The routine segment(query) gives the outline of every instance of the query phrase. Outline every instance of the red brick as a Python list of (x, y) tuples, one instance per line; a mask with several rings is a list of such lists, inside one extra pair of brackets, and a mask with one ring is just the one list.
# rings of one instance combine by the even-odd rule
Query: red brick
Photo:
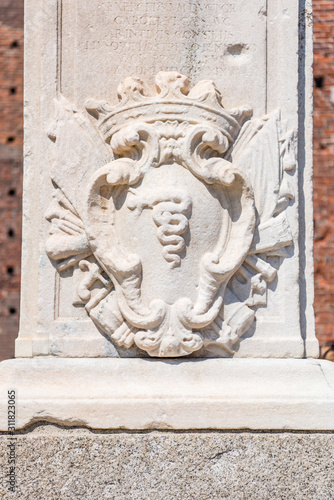
[[(0, 79), (0, 162), (0, 233), (0, 360), (14, 356), (14, 342), (18, 332), (20, 279), (21, 225), (22, 169), (23, 117), (23, 0), (2, 0), (0, 7), (0, 66), (1, 70)], [(14, 232), (13, 236), (10, 235), (9, 230)], [(12, 142), (8, 138), (13, 138)]]

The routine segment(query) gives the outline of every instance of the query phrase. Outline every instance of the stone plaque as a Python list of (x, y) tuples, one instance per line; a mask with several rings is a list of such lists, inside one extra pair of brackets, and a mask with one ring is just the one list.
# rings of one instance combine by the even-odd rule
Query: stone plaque
[(238, 106), (243, 99), (261, 115), (266, 112), (267, 13), (265, 0), (239, 0), (227, 2), (218, 0), (199, 2), (173, 0), (165, 2), (159, 1), (126, 1), (122, 2), (89, 0), (80, 1), (62, 0), (59, 26), (61, 30), (60, 65), (60, 90), (70, 100), (81, 103), (96, 93), (96, 85), (98, 77), (99, 98), (108, 100), (115, 95), (118, 84), (129, 76), (135, 75), (152, 84), (158, 71), (176, 71), (186, 74), (193, 83), (210, 78), (214, 81), (224, 96), (224, 105), (231, 107)]
[(25, 206), (21, 332), (16, 346), (18, 356), (52, 355), (62, 357), (280, 357), (318, 356), (313, 324), (311, 268), (311, 191), (303, 182), (310, 176), (310, 130), (304, 123), (304, 116), (311, 111), (304, 102), (305, 70), (298, 60), (302, 50), (298, 37), (298, 2), (253, 0), (191, 2), (63, 0), (44, 2), (28, 1), (26, 57), (26, 128), (28, 139), (26, 149)]

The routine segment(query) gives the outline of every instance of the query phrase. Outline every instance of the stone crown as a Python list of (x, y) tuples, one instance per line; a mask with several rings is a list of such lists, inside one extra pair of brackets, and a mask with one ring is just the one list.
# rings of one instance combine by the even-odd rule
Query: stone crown
[(138, 121), (149, 123), (160, 121), (173, 120), (197, 124), (208, 122), (221, 130), (232, 143), (245, 120), (252, 116), (252, 111), (248, 106), (228, 111), (224, 109), (221, 100), (221, 95), (212, 80), (199, 81), (191, 90), (189, 86), (189, 81), (187, 77), (177, 72), (172, 72), (159, 72), (155, 77), (156, 93), (152, 94), (151, 90), (143, 81), (136, 77), (128, 77), (118, 86), (118, 93), (119, 103), (113, 107), (105, 102), (87, 101), (86, 110), (98, 120), (100, 131), (108, 143), (115, 132), (126, 126)]

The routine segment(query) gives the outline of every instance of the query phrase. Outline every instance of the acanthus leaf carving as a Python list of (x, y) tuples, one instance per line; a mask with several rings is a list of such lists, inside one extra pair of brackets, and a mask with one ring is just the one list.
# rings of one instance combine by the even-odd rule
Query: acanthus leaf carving
[[(127, 78), (118, 88), (119, 103), (114, 106), (93, 101), (86, 102), (86, 110), (79, 111), (62, 97), (57, 103), (56, 120), (48, 134), (55, 143), (55, 166), (51, 174), (55, 187), (55, 198), (46, 215), (52, 224), (45, 250), (60, 272), (70, 266), (78, 266), (82, 273), (82, 280), (77, 289), (78, 297), (93, 320), (114, 343), (128, 349), (135, 345), (150, 356), (167, 357), (185, 356), (195, 353), (199, 356), (233, 356), (240, 340), (254, 322), (257, 307), (267, 305), (267, 285), (277, 277), (277, 270), (267, 260), (267, 256), (285, 256), (284, 249), (293, 244), (293, 237), (285, 210), (294, 199), (288, 180), (295, 168), (295, 135), (280, 119), (279, 112), (254, 120), (248, 107), (227, 111), (222, 105), (220, 94), (211, 80), (200, 82), (191, 89), (188, 78), (175, 72), (160, 72), (156, 78), (156, 93), (137, 78)], [(64, 129), (71, 138), (81, 136), (64, 165), (70, 164), (70, 187), (62, 180)], [(80, 182), (75, 185), (74, 171)]]

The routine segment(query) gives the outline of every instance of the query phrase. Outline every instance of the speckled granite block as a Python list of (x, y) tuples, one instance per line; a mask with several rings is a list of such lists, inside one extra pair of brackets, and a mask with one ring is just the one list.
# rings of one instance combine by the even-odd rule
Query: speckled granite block
[[(41, 425), (29, 431), (17, 435), (17, 491), (13, 494), (7, 493), (5, 480), (0, 483), (0, 498), (45, 500), (78, 498), (82, 499), (153, 500), (216, 500), (220, 499), (239, 500), (293, 499), (298, 500), (332, 500), (334, 489), (334, 433), (294, 433), (222, 432), (172, 432), (168, 431), (126, 432), (103, 432), (77, 428), (67, 429), (51, 425)], [(6, 474), (6, 452), (0, 454), (0, 468)], [(6, 450), (8, 436), (1, 434), (1, 450)]]

